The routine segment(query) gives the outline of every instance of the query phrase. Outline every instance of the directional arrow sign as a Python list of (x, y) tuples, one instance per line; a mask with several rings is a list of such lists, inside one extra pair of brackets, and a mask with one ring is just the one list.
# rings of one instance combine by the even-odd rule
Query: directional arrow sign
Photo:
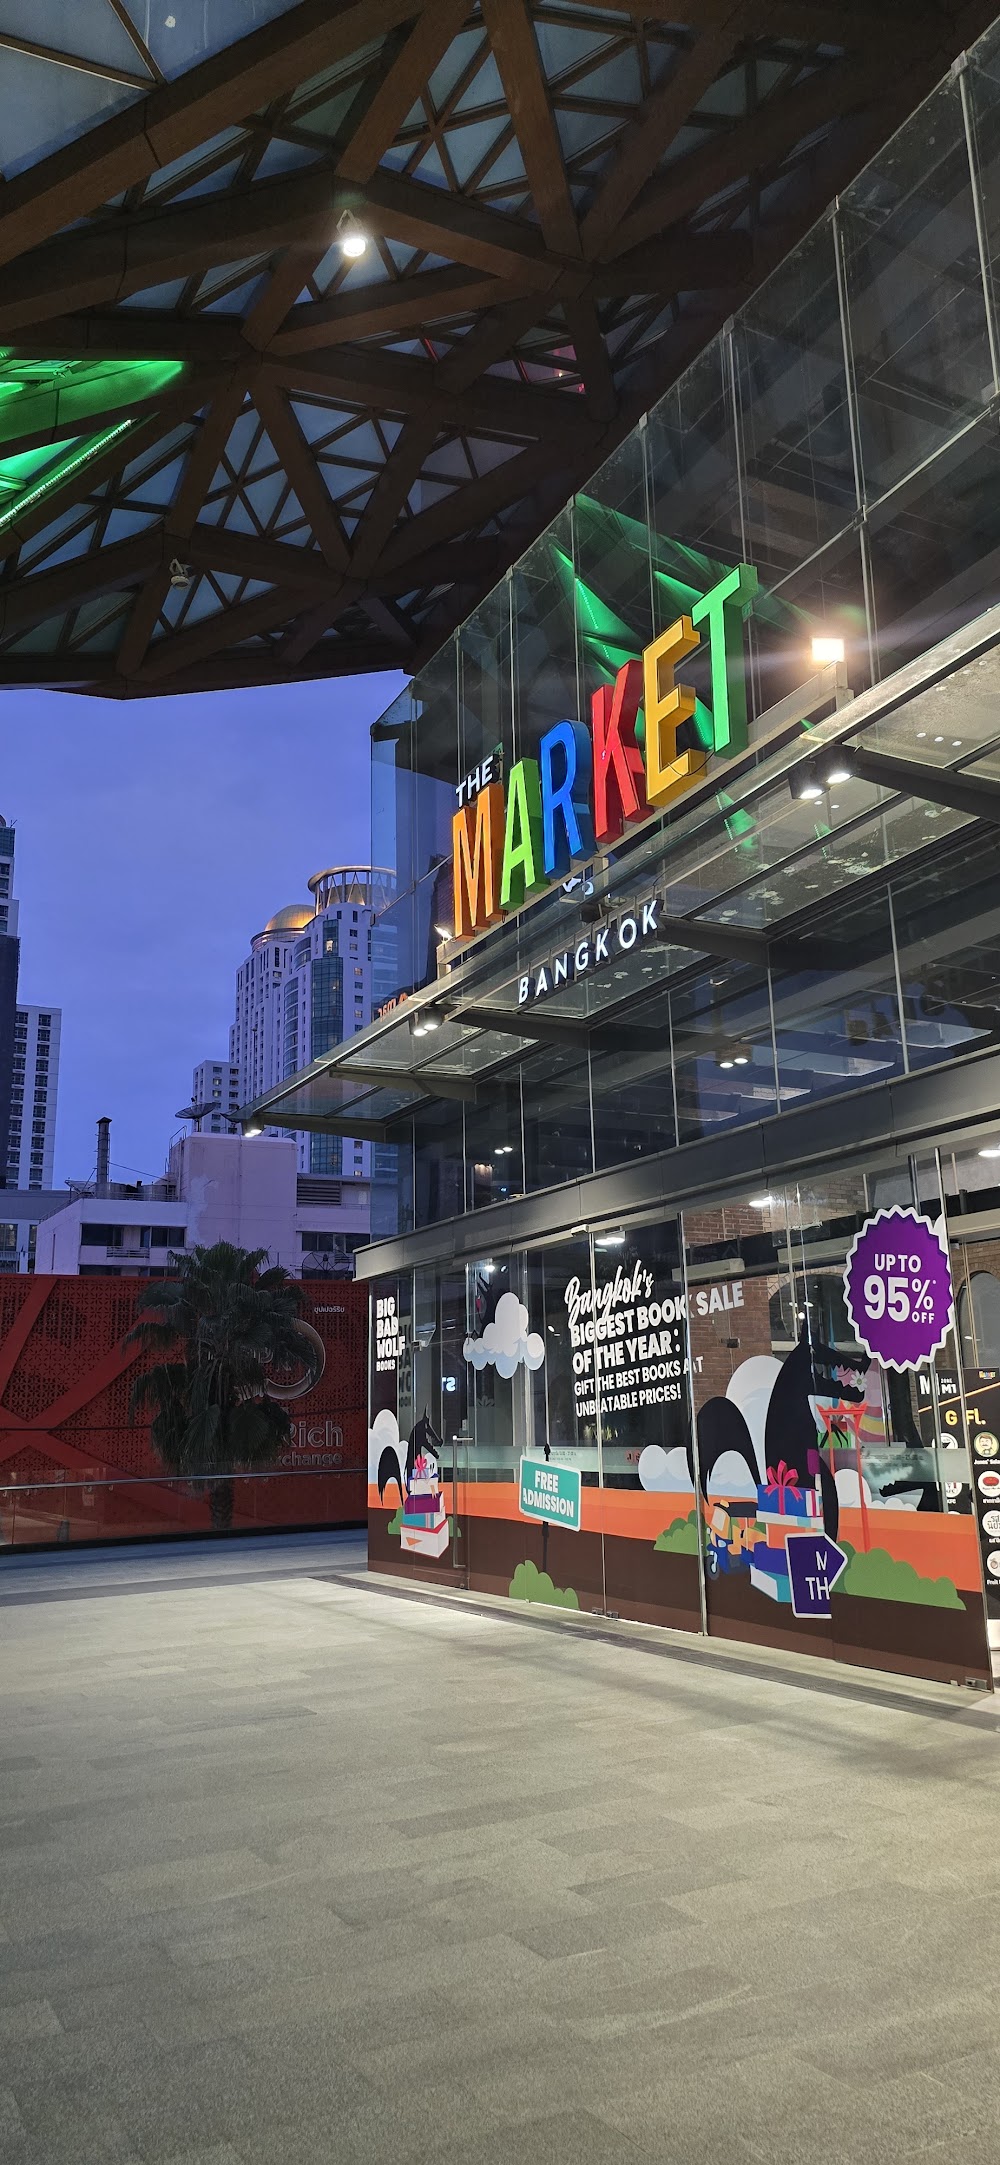
[(786, 1544), (788, 1558), (792, 1613), (799, 1618), (830, 1618), (830, 1591), (848, 1563), (847, 1552), (823, 1532), (788, 1534)]

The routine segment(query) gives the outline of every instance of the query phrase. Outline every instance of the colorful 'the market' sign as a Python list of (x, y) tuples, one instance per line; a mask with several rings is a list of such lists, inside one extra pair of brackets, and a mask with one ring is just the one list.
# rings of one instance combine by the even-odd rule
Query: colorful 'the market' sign
[[(742, 625), (757, 591), (756, 570), (738, 565), (655, 640), (592, 696), (590, 730), (577, 720), (557, 721), (540, 739), (537, 759), (524, 757), (511, 766), (505, 790), (490, 759), (459, 785), (453, 825), (454, 933), (465, 939), (497, 922), (620, 837), (625, 828), (637, 826), (691, 788), (706, 773), (708, 754), (735, 755), (747, 747), (747, 720)], [(696, 694), (691, 686), (675, 681), (675, 669), (700, 645), (703, 629), (708, 637), (712, 688), (711, 743), (679, 744), (679, 732), (695, 716)]]

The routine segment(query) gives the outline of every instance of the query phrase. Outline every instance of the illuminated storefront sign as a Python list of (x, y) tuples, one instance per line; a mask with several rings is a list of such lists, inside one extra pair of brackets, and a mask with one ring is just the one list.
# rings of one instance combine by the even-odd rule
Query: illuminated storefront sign
[[(693, 786), (706, 772), (709, 753), (729, 757), (747, 746), (747, 719), (742, 626), (757, 590), (757, 574), (751, 566), (737, 566), (634, 659), (622, 665), (613, 682), (592, 694), (590, 730), (577, 720), (559, 720), (541, 737), (537, 758), (521, 758), (510, 769), (505, 790), (494, 753), (458, 785), (453, 828), (454, 932), (463, 940), (501, 920), (618, 839), (626, 828), (639, 826)], [(704, 632), (708, 639), (712, 689), (711, 740), (709, 745), (678, 741), (684, 725), (692, 724), (697, 699), (692, 687), (676, 680), (675, 671), (700, 644)]]

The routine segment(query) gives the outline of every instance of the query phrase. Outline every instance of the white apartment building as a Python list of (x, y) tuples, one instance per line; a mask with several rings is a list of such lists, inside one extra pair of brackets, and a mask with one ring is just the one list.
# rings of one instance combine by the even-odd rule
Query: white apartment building
[(229, 1060), (215, 1061), (203, 1060), (193, 1070), (191, 1104), (192, 1109), (207, 1108), (191, 1122), (191, 1131), (226, 1134), (233, 1132), (239, 1105), (239, 1072), (235, 1063)]
[[(239, 1102), (245, 1105), (363, 1028), (371, 1018), (373, 1003), (372, 920), (389, 898), (389, 876), (369, 867), (334, 866), (317, 873), (308, 881), (313, 903), (288, 905), (269, 920), (237, 974), (236, 1018), (230, 1034), (231, 1061), (238, 1075)], [(366, 1204), (371, 1174), (371, 1145), (353, 1139), (299, 1134), (296, 1139), (299, 1174), (363, 1184)]]
[(60, 1008), (18, 1005), (15, 1012), (14, 1055), (6, 1186), (21, 1190), (52, 1189), (61, 1027)]
[(41, 1220), (35, 1238), (35, 1273), (159, 1277), (169, 1269), (171, 1256), (197, 1245), (210, 1246), (222, 1239), (247, 1249), (265, 1248), (271, 1260), (296, 1276), (346, 1272), (351, 1269), (347, 1241), (367, 1235), (367, 1200), (352, 1194), (346, 1202), (315, 1201), (312, 1182), (298, 1178), (293, 1140), (204, 1133), (184, 1136), (172, 1145), (164, 1179), (132, 1188), (112, 1183), (79, 1191)]

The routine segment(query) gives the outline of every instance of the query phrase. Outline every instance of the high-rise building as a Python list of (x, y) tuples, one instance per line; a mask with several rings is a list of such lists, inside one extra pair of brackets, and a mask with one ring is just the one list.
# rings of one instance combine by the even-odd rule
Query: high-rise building
[(61, 1026), (61, 1009), (16, 1005), (6, 1186), (21, 1189), (52, 1189), (53, 1171)]
[[(330, 1051), (370, 1021), (373, 1007), (372, 923), (388, 896), (386, 876), (370, 867), (336, 866), (319, 871), (308, 881), (313, 903), (287, 905), (268, 921), (238, 972), (236, 1018), (230, 1034), (230, 1058), (237, 1077), (239, 1102), (245, 1105)], [(366, 1183), (371, 1178), (371, 1145), (350, 1138), (298, 1134), (299, 1173)]]
[[(18, 905), (12, 893), (15, 830), (0, 817), (0, 1179), (8, 1166), (14, 1059), (15, 1018), (19, 958), (18, 925)], [(11, 1184), (8, 1172), (3, 1185)]]
[(239, 1068), (230, 1060), (203, 1060), (193, 1070), (191, 1105), (192, 1113), (191, 1132), (228, 1133), (234, 1129), (239, 1101)]

